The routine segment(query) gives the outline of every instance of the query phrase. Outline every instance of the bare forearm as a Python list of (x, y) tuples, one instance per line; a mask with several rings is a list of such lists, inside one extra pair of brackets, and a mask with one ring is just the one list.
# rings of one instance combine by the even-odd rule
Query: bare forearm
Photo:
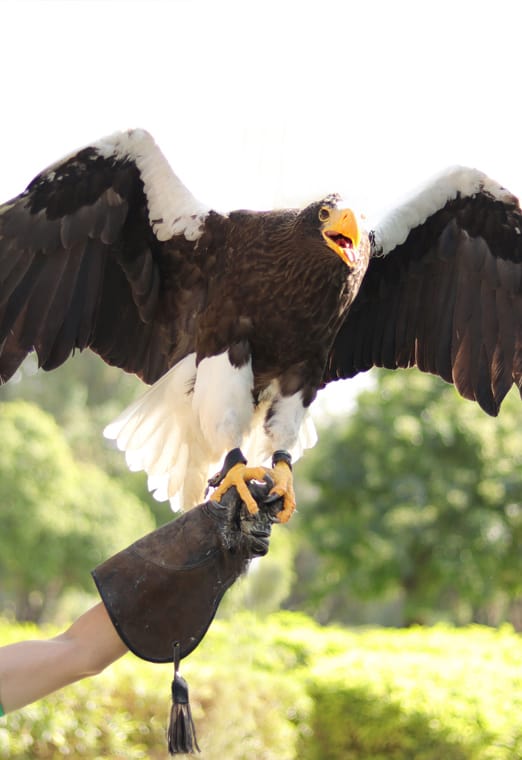
[(38, 641), (25, 641), (0, 648), (0, 701), (6, 713), (24, 706), (62, 687), (80, 679), (98, 673), (115, 660), (128, 651), (114, 629), (103, 604), (100, 603), (81, 616), (67, 631), (51, 639)]

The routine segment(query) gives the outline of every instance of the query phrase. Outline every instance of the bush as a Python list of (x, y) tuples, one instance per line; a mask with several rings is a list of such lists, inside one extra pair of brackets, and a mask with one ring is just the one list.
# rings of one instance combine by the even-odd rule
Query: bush
[[(0, 758), (12, 760), (71, 758), (104, 758), (108, 760), (129, 760), (167, 758), (166, 729), (170, 707), (170, 689), (172, 666), (145, 663), (128, 654), (96, 678), (81, 681), (0, 720)], [(209, 635), (200, 648), (182, 664), (182, 672), (189, 682), (192, 710), (205, 760), (293, 760), (300, 718), (296, 712), (302, 702), (308, 702), (299, 684), (274, 668), (265, 672), (252, 661), (247, 651), (245, 660), (237, 653), (234, 623), (222, 624), (217, 622), (215, 635)], [(54, 633), (50, 628), (39, 632), (35, 626), (4, 624), (0, 625), (1, 644)], [(252, 643), (254, 650), (259, 642), (259, 632)], [(252, 633), (259, 629), (252, 622)]]
[(301, 746), (302, 760), (362, 759), (369, 760), (509, 760), (522, 757), (522, 722), (516, 718), (522, 713), (522, 650), (520, 638), (508, 627), (497, 630), (477, 626), (461, 629), (438, 626), (431, 629), (374, 630), (359, 634), (345, 634), (343, 653), (316, 657), (309, 678), (309, 690), (313, 703), (311, 722), (314, 740)]
[[(514, 760), (522, 757), (522, 641), (509, 627), (497, 631), (480, 627), (353, 631), (320, 627), (301, 614), (278, 613), (262, 619), (246, 614), (215, 622), (203, 643), (181, 666), (190, 686), (192, 707), (204, 760), (463, 760)], [(10, 759), (71, 757), (122, 760), (167, 758), (165, 731), (168, 716), (172, 667), (148, 664), (128, 655), (95, 679), (84, 680), (0, 721), (0, 757)], [(0, 643), (32, 637), (38, 629), (5, 624), (0, 626)]]

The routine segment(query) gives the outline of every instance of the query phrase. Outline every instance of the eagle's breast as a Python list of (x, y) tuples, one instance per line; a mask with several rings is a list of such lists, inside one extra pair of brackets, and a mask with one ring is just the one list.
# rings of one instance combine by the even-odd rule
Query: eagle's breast
[(366, 241), (361, 244), (356, 268), (350, 269), (326, 247), (319, 235), (308, 238), (304, 245), (295, 233), (294, 224), (295, 214), (284, 212), (234, 212), (226, 221), (217, 217), (208, 221), (212, 230), (205, 255), (210, 256), (215, 263), (212, 275), (208, 280), (207, 302), (199, 317), (196, 341), (197, 360), (229, 351), (232, 362), (239, 365), (251, 358), (257, 390), (264, 389), (274, 378), (288, 384), (288, 393), (305, 386), (316, 389), (321, 383), (327, 356), (342, 321), (358, 290), (368, 263), (369, 247)]

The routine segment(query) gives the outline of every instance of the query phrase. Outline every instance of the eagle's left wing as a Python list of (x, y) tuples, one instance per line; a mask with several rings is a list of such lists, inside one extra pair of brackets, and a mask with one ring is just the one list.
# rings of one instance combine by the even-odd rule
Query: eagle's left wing
[(488, 414), (496, 415), (502, 401), (514, 382), (520, 389), (522, 382), (522, 213), (517, 198), (479, 172), (467, 169), (456, 169), (442, 177), (409, 202), (390, 215), (372, 234), (374, 253), (358, 295), (336, 339), (328, 360), (325, 381), (351, 377), (374, 366), (393, 369), (415, 365), (422, 371), (433, 373), (454, 384), (463, 397), (477, 401)]

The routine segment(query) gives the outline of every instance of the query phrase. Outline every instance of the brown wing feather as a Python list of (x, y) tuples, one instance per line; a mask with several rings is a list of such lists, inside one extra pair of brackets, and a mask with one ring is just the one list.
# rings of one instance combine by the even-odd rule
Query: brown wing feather
[[(190, 277), (187, 249), (193, 250), (194, 243), (181, 239), (185, 262), (177, 267), (175, 243), (159, 243), (149, 224), (147, 201), (140, 172), (133, 160), (103, 155), (93, 147), (85, 149), (35, 178), (24, 193), (0, 208), (0, 382), (8, 379), (30, 351), (35, 350), (43, 369), (52, 369), (64, 362), (73, 350), (89, 347), (109, 363), (135, 373), (147, 382), (153, 382), (167, 370), (179, 352), (181, 339), (185, 350), (190, 347), (183, 330), (178, 334), (176, 320), (183, 322), (183, 306), (176, 306), (177, 288), (187, 290), (185, 278)], [(167, 268), (169, 293), (161, 281)], [(187, 308), (194, 306), (186, 297)]]
[(484, 193), (474, 197), (457, 198), (410, 232), (409, 237), (386, 256), (372, 259), (358, 295), (339, 332), (328, 360), (325, 381), (349, 377), (375, 366), (393, 369), (415, 365), (423, 371), (434, 373), (453, 383), (464, 397), (477, 401), (486, 412), (495, 416), (504, 397), (514, 382), (521, 388), (522, 363), (522, 212), (515, 202), (495, 200)]

